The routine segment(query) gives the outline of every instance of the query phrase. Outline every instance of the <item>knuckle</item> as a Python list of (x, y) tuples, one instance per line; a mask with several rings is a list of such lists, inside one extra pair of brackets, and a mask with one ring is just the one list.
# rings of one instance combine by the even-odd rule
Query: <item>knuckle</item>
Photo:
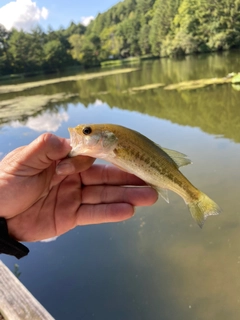
[(42, 134), (36, 139), (37, 143), (42, 144), (48, 144), (51, 139), (52, 139), (53, 135), (54, 134), (49, 133), (45, 133), (43, 134)]

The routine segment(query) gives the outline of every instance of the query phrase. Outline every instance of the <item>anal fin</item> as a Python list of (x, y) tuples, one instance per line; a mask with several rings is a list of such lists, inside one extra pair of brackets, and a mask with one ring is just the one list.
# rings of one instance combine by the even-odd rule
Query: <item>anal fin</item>
[(164, 200), (168, 203), (169, 203), (168, 192), (168, 190), (166, 189), (161, 188), (157, 188), (158, 193), (159, 193)]

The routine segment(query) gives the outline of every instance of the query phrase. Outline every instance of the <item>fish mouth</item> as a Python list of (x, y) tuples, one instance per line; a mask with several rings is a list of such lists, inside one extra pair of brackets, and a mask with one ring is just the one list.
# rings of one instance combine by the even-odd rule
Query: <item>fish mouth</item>
[(68, 157), (74, 157), (78, 155), (80, 155), (79, 150), (79, 148), (77, 147), (75, 148), (74, 148), (69, 152)]

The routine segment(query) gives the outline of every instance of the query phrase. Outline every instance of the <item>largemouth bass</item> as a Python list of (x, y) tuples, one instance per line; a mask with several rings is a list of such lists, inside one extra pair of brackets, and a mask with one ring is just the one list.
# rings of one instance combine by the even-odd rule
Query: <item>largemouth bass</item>
[(143, 180), (149, 185), (155, 188), (164, 199), (169, 203), (167, 190), (171, 190), (183, 198), (189, 209), (193, 217), (201, 228), (207, 216), (220, 214), (220, 207), (206, 195), (191, 184), (189, 180), (179, 171), (179, 167), (192, 163), (185, 155), (179, 152), (160, 147), (148, 138), (138, 132), (122, 126), (111, 124), (86, 124), (79, 125), (74, 128), (69, 128), (72, 149), (69, 155), (71, 157), (78, 155), (85, 155), (97, 158), (104, 159), (122, 169), (137, 176)]

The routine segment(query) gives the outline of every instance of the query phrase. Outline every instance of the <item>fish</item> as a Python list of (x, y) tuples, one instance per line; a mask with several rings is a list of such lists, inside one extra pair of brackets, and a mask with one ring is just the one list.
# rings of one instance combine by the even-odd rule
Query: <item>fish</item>
[(168, 190), (170, 190), (182, 197), (188, 207), (193, 218), (201, 228), (207, 217), (213, 215), (218, 215), (221, 211), (220, 207), (204, 193), (196, 188), (181, 172), (178, 168), (192, 163), (184, 153), (161, 147), (157, 144), (142, 134), (129, 128), (114, 124), (81, 124), (73, 128), (68, 128), (70, 136), (70, 142), (72, 149), (69, 154), (69, 158), (79, 155), (84, 155), (105, 160), (125, 171), (135, 175), (143, 180), (146, 184), (155, 188), (162, 197), (169, 203)]

